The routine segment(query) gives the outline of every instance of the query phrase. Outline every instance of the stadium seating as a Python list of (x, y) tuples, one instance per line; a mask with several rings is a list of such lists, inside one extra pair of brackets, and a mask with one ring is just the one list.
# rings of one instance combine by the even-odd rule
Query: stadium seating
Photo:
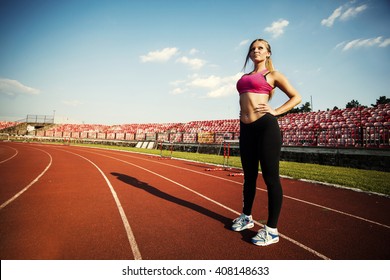
[[(363, 147), (390, 148), (389, 140), (390, 120), (390, 103), (368, 108), (363, 107), (304, 113), (291, 113), (277, 119), (279, 123), (283, 137), (283, 145), (290, 146), (314, 146), (337, 147)], [(192, 121), (185, 123), (160, 123), (105, 125), (101, 124), (64, 124), (52, 126), (44, 131), (37, 131), (36, 136), (76, 138), (84, 139), (131, 140), (150, 140), (193, 143), (197, 142), (208, 143), (219, 143), (227, 139), (231, 140), (239, 138), (239, 119), (227, 119), (225, 120), (214, 120)], [(14, 126), (16, 122), (0, 122), (0, 129)]]
[(0, 121), (0, 131), (7, 128), (12, 127), (20, 123), (17, 122), (5, 121)]
[(307, 145), (319, 146), (360, 147), (389, 147), (389, 141), (390, 103), (376, 107), (366, 108), (361, 107), (348, 109), (316, 112), (292, 114), (289, 114), (279, 119), (279, 124), (283, 133), (283, 145), (290, 145), (298, 146)]

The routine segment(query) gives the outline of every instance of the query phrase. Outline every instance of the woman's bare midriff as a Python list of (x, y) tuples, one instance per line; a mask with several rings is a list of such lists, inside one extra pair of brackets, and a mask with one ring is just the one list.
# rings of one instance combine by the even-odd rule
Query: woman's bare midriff
[(260, 104), (264, 104), (268, 103), (269, 98), (269, 94), (264, 94), (252, 93), (248, 92), (250, 93), (244, 93), (240, 95), (240, 109), (241, 107), (240, 116), (240, 120), (244, 123), (248, 124), (253, 122), (265, 115), (265, 113), (255, 112), (255, 108)]

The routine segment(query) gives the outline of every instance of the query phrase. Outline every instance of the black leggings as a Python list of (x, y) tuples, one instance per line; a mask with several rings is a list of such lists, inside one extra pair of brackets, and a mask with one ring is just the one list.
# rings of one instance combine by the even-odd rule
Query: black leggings
[(243, 200), (243, 213), (247, 215), (251, 215), (254, 200), (256, 192), (256, 184), (258, 173), (259, 162), (260, 162), (263, 178), (268, 190), (268, 217), (267, 226), (276, 228), (282, 204), (283, 193), (279, 175), (279, 163), (282, 140), (279, 126), (276, 117), (270, 114), (266, 114), (250, 124), (240, 123), (240, 149), (241, 159), (244, 175)]

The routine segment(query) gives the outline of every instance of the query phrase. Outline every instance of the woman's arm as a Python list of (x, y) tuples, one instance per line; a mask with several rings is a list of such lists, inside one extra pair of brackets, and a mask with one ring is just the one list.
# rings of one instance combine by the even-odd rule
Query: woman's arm
[(259, 104), (255, 111), (265, 113), (269, 113), (275, 116), (280, 115), (287, 112), (293, 108), (301, 102), (301, 97), (297, 90), (292, 86), (284, 75), (274, 70), (270, 75), (273, 81), (274, 86), (277, 87), (285, 93), (289, 98), (289, 100), (279, 107), (275, 109), (271, 108), (268, 104)]

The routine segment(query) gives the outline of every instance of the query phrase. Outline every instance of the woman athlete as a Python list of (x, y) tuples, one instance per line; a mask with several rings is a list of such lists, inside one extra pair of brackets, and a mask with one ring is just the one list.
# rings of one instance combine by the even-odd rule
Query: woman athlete
[[(263, 178), (267, 187), (268, 199), (268, 219), (266, 224), (252, 239), (252, 243), (261, 246), (269, 245), (279, 241), (277, 226), (281, 208), (283, 195), (279, 174), (279, 163), (282, 140), (280, 130), (276, 116), (287, 112), (301, 102), (301, 96), (289, 82), (283, 74), (274, 70), (271, 58), (271, 48), (268, 42), (262, 39), (257, 39), (251, 43), (245, 62), (244, 69), (250, 58), (254, 65), (253, 71), (242, 76), (237, 83), (237, 89), (239, 93), (240, 107), (240, 154), (244, 174), (243, 195), (243, 210), (241, 215), (233, 221), (232, 229), (237, 232), (254, 227), (252, 216), (252, 207), (255, 197), (259, 163), (260, 163)], [(281, 106), (275, 109), (271, 108), (268, 103), (276, 87), (285, 93), (289, 99)]]

